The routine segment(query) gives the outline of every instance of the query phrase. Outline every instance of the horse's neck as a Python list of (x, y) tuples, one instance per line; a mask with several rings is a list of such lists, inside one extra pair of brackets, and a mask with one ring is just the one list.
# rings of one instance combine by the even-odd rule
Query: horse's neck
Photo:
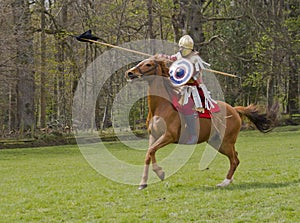
[(149, 111), (153, 114), (154, 114), (156, 110), (166, 109), (166, 106), (172, 106), (171, 101), (171, 93), (172, 89), (169, 83), (167, 82), (168, 80), (157, 78), (156, 78), (150, 83), (149, 84), (148, 97), (148, 101)]

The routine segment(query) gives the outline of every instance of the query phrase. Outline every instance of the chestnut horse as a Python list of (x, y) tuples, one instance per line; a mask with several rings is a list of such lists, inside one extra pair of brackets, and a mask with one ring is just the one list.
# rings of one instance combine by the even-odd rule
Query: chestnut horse
[[(179, 113), (174, 107), (170, 99), (171, 91), (174, 91), (169, 78), (168, 68), (171, 62), (163, 58), (154, 56), (141, 62), (136, 66), (126, 71), (125, 76), (127, 80), (131, 80), (139, 78), (148, 82), (149, 87), (148, 92), (148, 109), (147, 126), (149, 134), (149, 147), (147, 151), (145, 159), (144, 170), (140, 184), (139, 189), (144, 189), (147, 185), (149, 168), (151, 161), (153, 170), (161, 180), (164, 180), (164, 172), (160, 166), (158, 166), (155, 155), (157, 150), (171, 143), (180, 143), (181, 129), (182, 124)], [(235, 144), (241, 128), (242, 121), (241, 117), (245, 116), (262, 132), (266, 132), (272, 129), (275, 119), (277, 111), (274, 111), (272, 115), (260, 114), (256, 106), (252, 105), (245, 107), (240, 106), (233, 107), (223, 101), (218, 101), (218, 105), (223, 108), (226, 118), (226, 124), (221, 142), (217, 145), (209, 142), (210, 134), (215, 126), (211, 119), (203, 118), (199, 118), (199, 123), (200, 129), (199, 134), (198, 143), (207, 142), (211, 144), (216, 149), (221, 153), (228, 157), (230, 163), (230, 167), (226, 177), (223, 182), (216, 186), (228, 186), (233, 180), (233, 176), (236, 169), (239, 164), (238, 154), (235, 150)], [(163, 94), (170, 98), (157, 96)], [(220, 132), (216, 128), (214, 132)]]

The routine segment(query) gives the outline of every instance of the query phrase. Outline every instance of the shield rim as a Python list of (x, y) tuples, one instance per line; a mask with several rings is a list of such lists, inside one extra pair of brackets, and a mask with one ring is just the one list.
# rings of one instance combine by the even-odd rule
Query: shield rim
[[(170, 78), (172, 85), (177, 87), (186, 84), (192, 77), (194, 73), (194, 67), (192, 63), (188, 59), (182, 58), (178, 60), (177, 60), (171, 64), (169, 71)], [(190, 66), (186, 66), (182, 69), (187, 70), (186, 67), (188, 67), (188, 69), (190, 72), (187, 71), (184, 76), (184, 77), (179, 80), (177, 80), (174, 78), (174, 74), (171, 74), (172, 68), (173, 67), (175, 66), (174, 70), (176, 71), (180, 65), (183, 63), (187, 64)]]

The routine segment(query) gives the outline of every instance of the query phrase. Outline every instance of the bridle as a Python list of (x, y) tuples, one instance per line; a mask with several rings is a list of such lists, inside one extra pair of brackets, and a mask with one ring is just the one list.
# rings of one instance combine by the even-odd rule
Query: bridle
[[(172, 92), (174, 88), (175, 87), (171, 84), (170, 80), (167, 80), (165, 76), (162, 76), (163, 80), (163, 84), (168, 94), (170, 99), (171, 99), (173, 94)], [(142, 72), (142, 70), (137, 66), (135, 67), (142, 76), (146, 75), (153, 71), (154, 69), (155, 73), (154, 71), (154, 76), (158, 75), (157, 74), (158, 62), (155, 60), (153, 60), (155, 64), (152, 68), (146, 71)]]
[(154, 64), (154, 68), (153, 66), (152, 68), (148, 70), (143, 72), (140, 68), (140, 67), (137, 66), (135, 67), (142, 76), (146, 75), (153, 71), (154, 70), (155, 71), (154, 75), (158, 74), (157, 73), (157, 69), (158, 65), (157, 61), (154, 60), (155, 66)]

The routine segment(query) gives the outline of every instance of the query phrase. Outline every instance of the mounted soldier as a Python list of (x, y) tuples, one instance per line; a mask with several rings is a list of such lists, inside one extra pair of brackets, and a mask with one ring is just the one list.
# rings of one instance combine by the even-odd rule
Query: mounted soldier
[(185, 143), (188, 144), (194, 144), (197, 142), (199, 133), (198, 118), (198, 112), (203, 113), (205, 112), (205, 109), (209, 111), (216, 107), (217, 102), (211, 98), (210, 93), (207, 88), (203, 82), (202, 75), (202, 70), (205, 69), (205, 66), (210, 66), (209, 64), (203, 61), (198, 52), (194, 50), (194, 42), (192, 38), (188, 35), (183, 35), (179, 41), (179, 52), (173, 55), (169, 56), (161, 55), (175, 62), (170, 66), (170, 78), (173, 85), (177, 87), (178, 92), (180, 96), (177, 101), (173, 99), (173, 103), (180, 113), (180, 115), (186, 126), (186, 133), (188, 136)]

